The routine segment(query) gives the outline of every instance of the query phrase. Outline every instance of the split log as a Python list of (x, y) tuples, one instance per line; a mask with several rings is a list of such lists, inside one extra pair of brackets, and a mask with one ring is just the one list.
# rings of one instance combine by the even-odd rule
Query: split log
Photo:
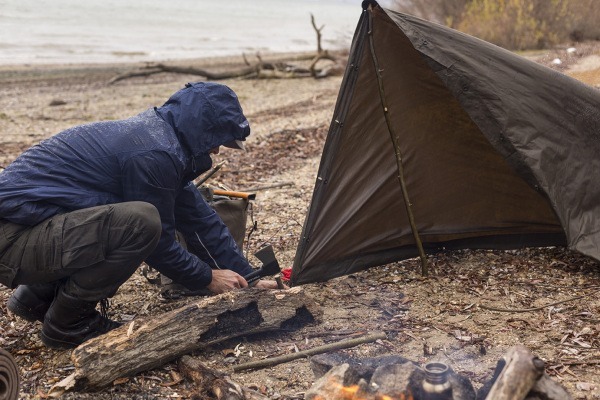
[(294, 329), (311, 323), (320, 318), (322, 312), (319, 306), (298, 287), (283, 291), (276, 290), (252, 289), (239, 290), (204, 299), (152, 318), (135, 320), (130, 323), (84, 343), (74, 350), (71, 357), (76, 372), (55, 386), (52, 391), (69, 390), (96, 390), (108, 385), (116, 379), (160, 366), (183, 355), (232, 338), (281, 329)]
[(183, 356), (179, 363), (179, 368), (182, 373), (193, 381), (200, 398), (205, 398), (207, 393), (217, 400), (268, 400), (269, 398), (256, 391), (244, 387), (234, 381), (225, 373), (207, 367), (199, 361), (189, 356)]
[(542, 376), (544, 372), (544, 364), (542, 360), (536, 357), (525, 347), (520, 344), (511, 348), (504, 357), (505, 365), (492, 386), (486, 398), (489, 400), (520, 400), (525, 399), (528, 394)]
[(544, 374), (536, 383), (528, 395), (527, 399), (561, 400), (573, 400), (572, 396), (558, 383), (551, 379), (548, 375)]

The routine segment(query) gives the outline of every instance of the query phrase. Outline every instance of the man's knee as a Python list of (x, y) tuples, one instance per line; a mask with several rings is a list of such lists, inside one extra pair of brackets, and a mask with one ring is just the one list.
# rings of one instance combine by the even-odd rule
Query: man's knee
[(147, 226), (149, 230), (156, 231), (160, 231), (161, 227), (161, 221), (159, 213), (155, 206), (149, 203), (140, 201), (134, 201), (132, 202), (122, 203), (128, 210), (132, 218), (135, 218), (141, 221)]
[(156, 245), (161, 235), (161, 221), (159, 213), (155, 206), (146, 202), (135, 201), (131, 202), (121, 203), (114, 205), (114, 209), (115, 217), (121, 220), (121, 222), (125, 221), (125, 224), (134, 228), (142, 234), (145, 240)]

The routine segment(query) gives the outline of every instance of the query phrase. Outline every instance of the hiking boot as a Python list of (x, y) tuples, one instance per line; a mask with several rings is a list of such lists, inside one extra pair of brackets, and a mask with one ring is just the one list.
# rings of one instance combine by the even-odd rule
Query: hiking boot
[(45, 316), (41, 334), (42, 341), (47, 347), (59, 349), (67, 349), (76, 347), (86, 341), (103, 334), (122, 325), (121, 323), (109, 319), (105, 316), (105, 312), (101, 313), (96, 310), (96, 306), (97, 302), (84, 301), (76, 298), (64, 292), (64, 290), (59, 290), (57, 295)]
[(38, 321), (43, 322), (45, 315), (53, 300), (56, 290), (57, 282), (31, 285), (19, 285), (13, 292), (7, 302), (7, 308), (14, 314), (28, 321), (33, 322)]

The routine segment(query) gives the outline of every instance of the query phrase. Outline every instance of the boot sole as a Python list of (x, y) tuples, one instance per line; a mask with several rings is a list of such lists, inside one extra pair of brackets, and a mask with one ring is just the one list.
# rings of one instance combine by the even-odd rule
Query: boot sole
[(25, 305), (12, 296), (7, 300), (7, 307), (9, 311), (23, 319), (28, 320), (26, 321), (33, 322), (38, 321), (43, 322), (44, 316), (36, 313), (30, 308)]
[(63, 350), (72, 349), (80, 345), (82, 343), (74, 343), (52, 338), (48, 336), (42, 331), (40, 335), (43, 343), (46, 347), (54, 349), (58, 349)]
[(79, 342), (75, 341), (69, 341), (53, 338), (49, 336), (45, 333), (43, 328), (40, 334), (42, 342), (46, 346), (50, 348), (57, 349), (72, 349), (84, 343), (89, 340), (107, 333), (111, 330), (115, 329), (123, 325), (118, 322), (114, 322), (115, 325), (110, 329), (105, 332), (95, 332), (90, 334), (85, 337), (83, 341)]

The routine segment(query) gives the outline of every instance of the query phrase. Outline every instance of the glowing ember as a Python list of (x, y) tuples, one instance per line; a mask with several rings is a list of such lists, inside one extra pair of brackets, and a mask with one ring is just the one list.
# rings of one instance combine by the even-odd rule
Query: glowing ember
[(391, 395), (375, 393), (365, 393), (364, 388), (357, 384), (348, 386), (345, 386), (341, 384), (332, 376), (325, 390), (328, 393), (325, 393), (312, 397), (312, 400), (415, 400), (411, 394), (402, 393), (395, 395)]

